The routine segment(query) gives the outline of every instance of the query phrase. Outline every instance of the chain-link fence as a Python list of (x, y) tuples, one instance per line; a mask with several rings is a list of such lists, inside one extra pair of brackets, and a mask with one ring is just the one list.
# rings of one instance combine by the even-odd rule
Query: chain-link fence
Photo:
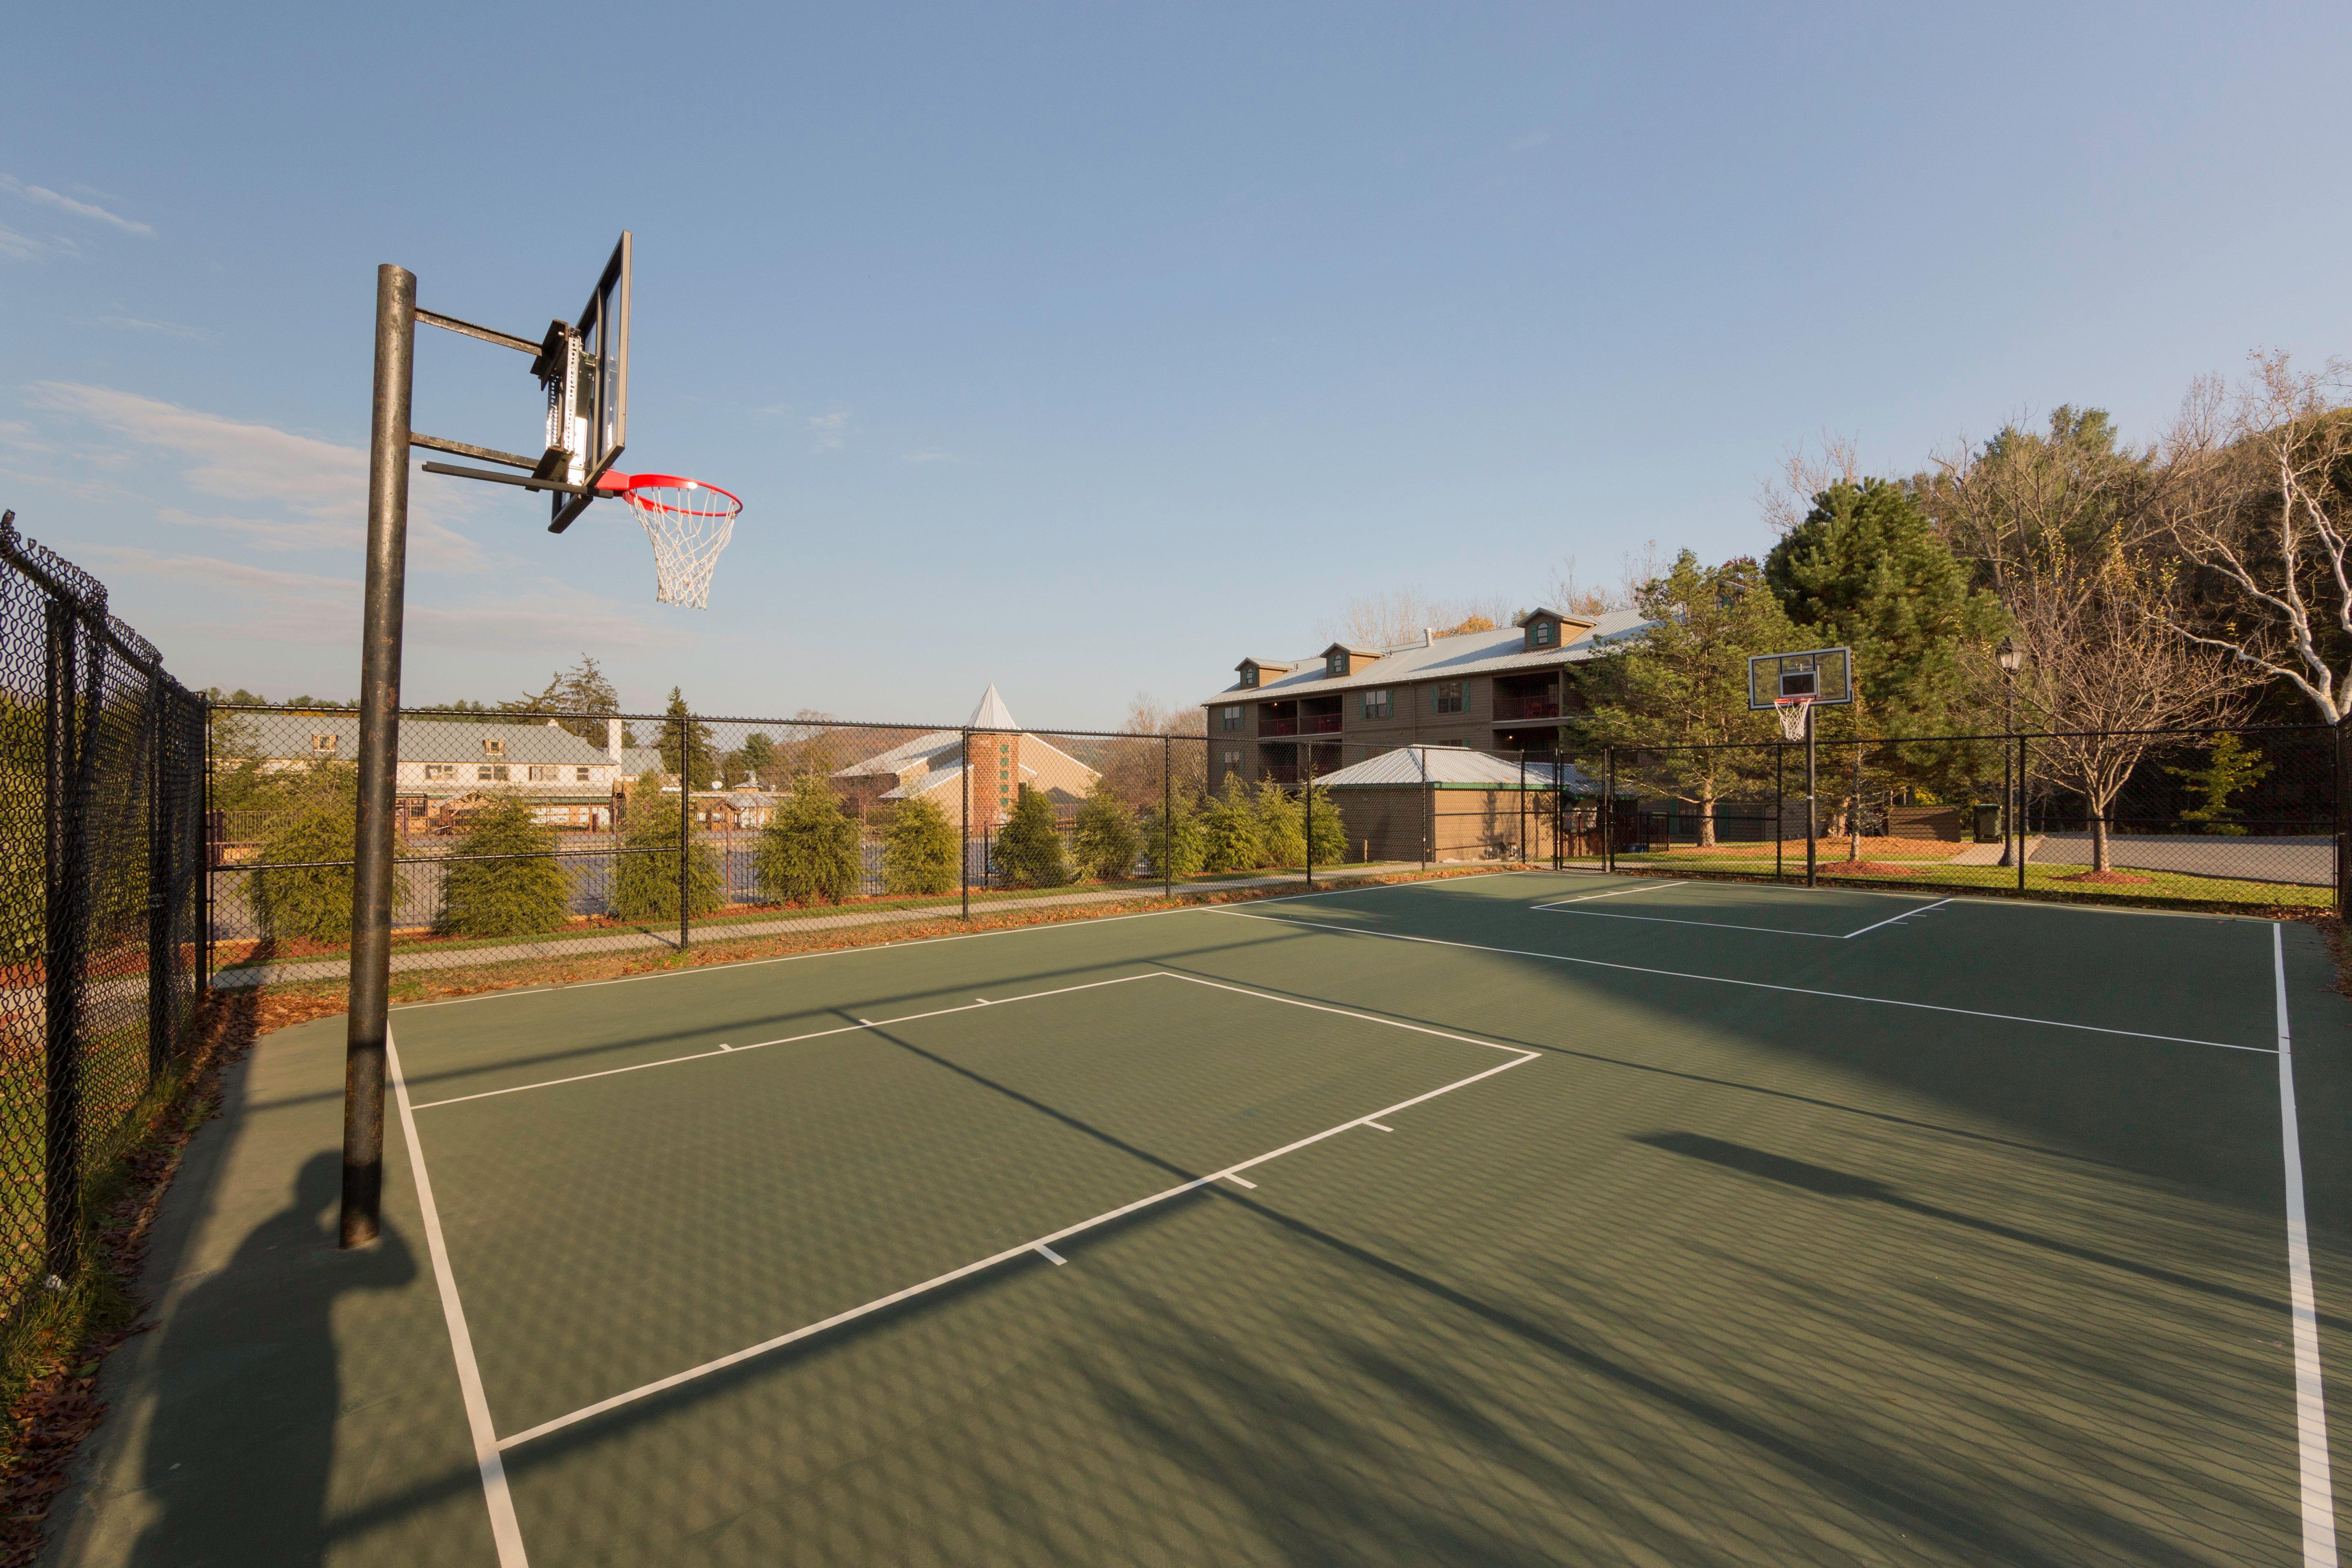
[(16, 533), (12, 512), (0, 514), (0, 1325), (17, 1320), (31, 1293), (79, 1273), (86, 1237), (82, 1195), (90, 1176), (117, 1155), (135, 1109), (187, 1044), (200, 979), (204, 703), (164, 673), (155, 648), (108, 613), (104, 586), (68, 561)]
[(1603, 859), (1617, 868), (1654, 867), (1683, 873), (1977, 889), (2033, 895), (2280, 907), (2336, 908), (2345, 868), (2337, 824), (2343, 775), (2336, 729), (2312, 725), (2151, 731), (2113, 731), (1816, 741), (1810, 763), (1803, 742), (1591, 751), (1578, 759), (1614, 801), (1617, 850)]

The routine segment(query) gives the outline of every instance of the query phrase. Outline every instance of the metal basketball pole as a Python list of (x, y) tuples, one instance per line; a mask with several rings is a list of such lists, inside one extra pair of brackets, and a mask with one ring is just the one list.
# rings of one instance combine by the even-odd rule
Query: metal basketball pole
[(397, 736), (403, 626), (415, 291), (415, 277), (404, 268), (385, 263), (378, 270), (366, 571), (363, 602), (358, 775), (340, 1236), (343, 1248), (369, 1245), (380, 1235)]
[(1817, 887), (1817, 835), (1818, 831), (1815, 705), (1808, 701), (1805, 707), (1805, 728), (1806, 843), (1806, 886)]

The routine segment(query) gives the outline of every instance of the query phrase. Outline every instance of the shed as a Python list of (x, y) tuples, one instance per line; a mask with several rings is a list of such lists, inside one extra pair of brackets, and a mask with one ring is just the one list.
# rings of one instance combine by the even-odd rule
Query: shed
[(1594, 784), (1574, 764), (1553, 764), (1508, 759), (1463, 747), (1411, 744), (1381, 752), (1316, 780), (1339, 807), (1351, 858), (1452, 862), (1549, 858), (1555, 851), (1556, 818), (1565, 814), (1566, 840), (1559, 847), (1571, 858), (1598, 853)]

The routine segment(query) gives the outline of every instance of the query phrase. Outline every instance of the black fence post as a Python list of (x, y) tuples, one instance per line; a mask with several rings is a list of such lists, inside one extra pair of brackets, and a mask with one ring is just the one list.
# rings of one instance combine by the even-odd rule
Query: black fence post
[(694, 764), (690, 751), (691, 731), (688, 714), (682, 710), (677, 721), (677, 751), (680, 802), (680, 823), (678, 843), (679, 948), (682, 952), (690, 943), (690, 900), (691, 831), (691, 775)]
[(1555, 730), (1555, 743), (1551, 749), (1553, 819), (1552, 824), (1552, 869), (1564, 869), (1567, 854), (1564, 837), (1571, 826), (1565, 781), (1565, 760), (1558, 741), (1559, 731)]
[(77, 1277), (79, 1256), (81, 1177), (80, 935), (86, 812), (75, 788), (80, 778), (76, 607), (52, 597), (46, 604), (45, 740), (45, 1248), (48, 1275), (60, 1284)]
[(1818, 778), (1815, 721), (1816, 707), (1809, 702), (1805, 710), (1804, 730), (1806, 776), (1806, 887), (1817, 887), (1817, 860), (1818, 822), (1817, 798)]
[(2029, 784), (2027, 773), (2028, 743), (2026, 736), (2021, 733), (2016, 736), (2017, 846), (2015, 858), (2016, 889), (2021, 895), (2025, 892), (2027, 884), (2026, 866), (2028, 855)]
[(2352, 898), (2347, 898), (2347, 879), (2352, 877), (2352, 811), (2347, 811), (2346, 784), (2347, 774), (2346, 747), (2352, 742), (2352, 720), (2339, 720), (2332, 733), (2332, 783), (2335, 833), (2335, 862), (2336, 906), (2340, 916), (2352, 908)]
[(972, 808), (971, 773), (971, 731), (966, 728), (961, 736), (961, 772), (962, 806), (961, 816), (960, 871), (961, 894), (961, 918), (970, 920), (971, 871), (970, 858), (971, 840), (970, 821)]
[(1313, 810), (1312, 794), (1314, 776), (1311, 739), (1302, 744), (1301, 750), (1305, 757), (1302, 803), (1304, 815), (1305, 857), (1305, 886), (1311, 890), (1314, 884)]
[(203, 730), (203, 766), (199, 788), (199, 817), (197, 831), (200, 861), (199, 910), (199, 995), (210, 995), (214, 968), (215, 889), (214, 868), (215, 858), (213, 802), (214, 740), (214, 717), (211, 699), (204, 698), (199, 710)]
[(1172, 861), (1174, 851), (1174, 826), (1172, 813), (1172, 738), (1163, 735), (1163, 813), (1160, 826), (1161, 831), (1158, 855), (1163, 871), (1163, 896), (1172, 900)]
[(1416, 748), (1421, 775), (1420, 803), (1421, 806), (1420, 840), (1420, 868), (1425, 872), (1432, 858), (1431, 826), (1433, 805), (1433, 789), (1428, 773), (1425, 744)]
[(1775, 792), (1772, 822), (1772, 830), (1775, 850), (1775, 881), (1784, 878), (1785, 801), (1785, 742), (1774, 742), (1775, 768)]
[(172, 880), (171, 832), (172, 816), (165, 792), (167, 731), (164, 714), (167, 686), (160, 669), (151, 671), (147, 687), (147, 858), (148, 931), (146, 974), (148, 1063), (151, 1082), (163, 1072), (174, 1042), (171, 951)]
[(1602, 854), (1604, 872), (1614, 873), (1616, 795), (1614, 764), (1614, 749), (1612, 745), (1604, 748), (1604, 785), (1602, 807)]

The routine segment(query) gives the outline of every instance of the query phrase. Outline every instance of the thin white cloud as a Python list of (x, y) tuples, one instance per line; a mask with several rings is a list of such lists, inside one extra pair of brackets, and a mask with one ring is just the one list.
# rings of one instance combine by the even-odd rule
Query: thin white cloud
[(843, 448), (851, 423), (851, 415), (845, 409), (808, 417), (804, 424), (812, 437), (812, 451), (837, 451)]
[[(350, 647), (357, 642), (362, 584), (357, 579), (281, 570), (205, 555), (169, 555), (132, 546), (100, 546), (89, 552), (111, 561), (118, 575), (147, 575), (208, 591), (206, 607), (235, 612), (234, 619), (189, 621), (186, 629), (266, 642)], [(606, 597), (541, 581), (530, 581), (492, 599), (478, 598), (451, 605), (409, 605), (404, 619), (413, 647), (422, 639), (442, 647), (541, 655), (551, 648), (571, 647), (592, 629), (599, 646), (628, 649), (674, 641), (646, 624), (632, 608)]]
[(38, 240), (0, 226), (0, 259), (19, 260), (37, 260), (46, 249)]
[(96, 318), (98, 324), (120, 331), (152, 333), (183, 339), (206, 344), (217, 343), (219, 340), (215, 334), (202, 329), (170, 322), (121, 316), (103, 316)]
[[(187, 462), (174, 481), (177, 489), (224, 500), (237, 510), (228, 519), (212, 520), (165, 503), (157, 509), (163, 520), (185, 526), (218, 526), (277, 548), (349, 548), (364, 512), (368, 458), (364, 451), (257, 423), (239, 421), (110, 388), (71, 383), (37, 383), (31, 390), (30, 405), (76, 416), (109, 433), (115, 439), (75, 454), (83, 468), (126, 468), (138, 454), (163, 451)], [(487, 563), (483, 551), (443, 520), (463, 520), (475, 500), (436, 484), (412, 485), (410, 527), (413, 563), (425, 569), (470, 571)], [(255, 507), (281, 509), (291, 516), (276, 521), (254, 517)]]
[(156, 231), (150, 225), (122, 216), (97, 205), (79, 201), (42, 186), (26, 184), (9, 174), (0, 174), (0, 191), (5, 191), (30, 202), (110, 226), (123, 232), (144, 237), (152, 237)]
[(908, 464), (928, 464), (960, 461), (952, 453), (925, 450), (901, 453), (898, 460)]

